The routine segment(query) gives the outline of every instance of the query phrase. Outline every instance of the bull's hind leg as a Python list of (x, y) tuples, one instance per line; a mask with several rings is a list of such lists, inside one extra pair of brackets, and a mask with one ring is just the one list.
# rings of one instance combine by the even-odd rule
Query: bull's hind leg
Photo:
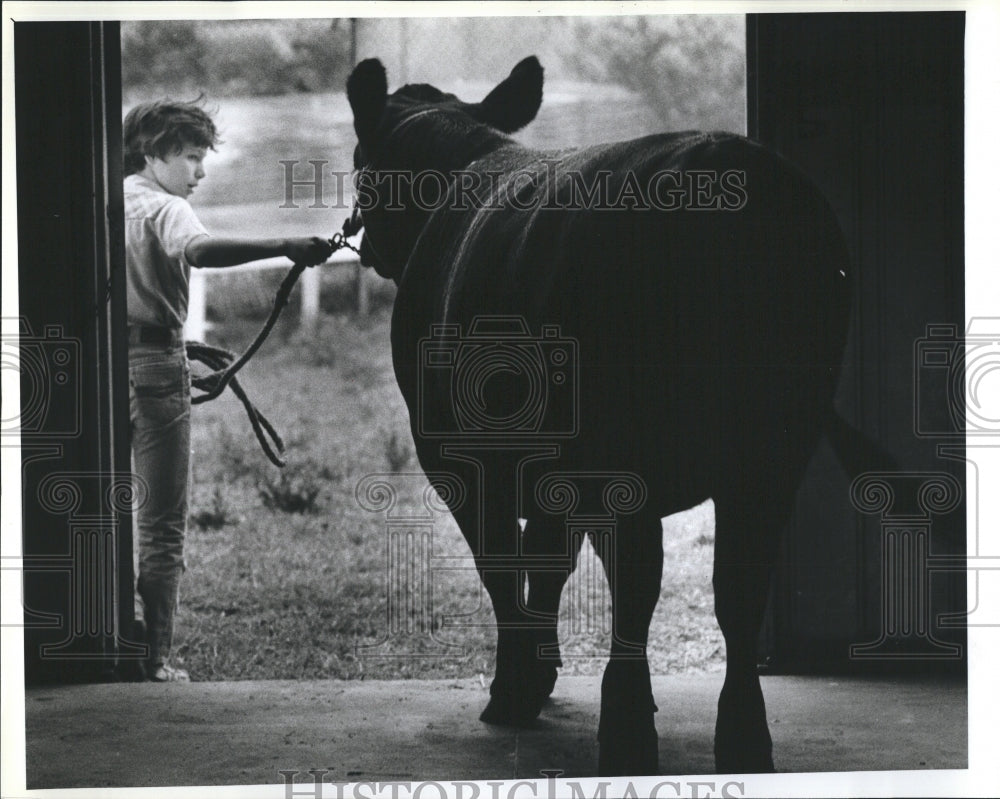
[[(555, 624), (558, 606), (551, 613), (547, 606), (544, 613), (529, 611), (525, 596), (525, 570), (486, 569), (482, 573), (482, 579), (491, 598), (497, 620), (496, 672), (490, 688), (490, 700), (480, 717), (482, 721), (493, 724), (516, 726), (528, 726), (536, 719), (554, 687), (557, 673), (557, 659), (543, 652), (543, 647), (557, 643)], [(553, 590), (557, 578), (547, 574), (534, 574), (531, 578), (537, 591), (539, 584), (546, 586), (546, 594)]]
[(524, 640), (524, 575), (519, 561), (520, 529), (517, 520), (516, 461), (510, 453), (484, 452), (474, 447), (451, 447), (443, 460), (432, 447), (421, 451), (421, 463), (427, 471), (430, 466), (455, 473), (462, 484), (479, 488), (473, 495), (453, 504), (451, 510), (473, 554), (479, 576), (490, 598), (497, 626), (497, 638), (495, 674), (490, 689), (490, 701), (480, 717), (484, 722), (519, 726), (527, 724), (537, 717), (541, 704), (526, 698), (520, 676), (529, 647)]
[[(492, 603), (497, 626), (496, 667), (490, 690), (490, 700), (479, 718), (486, 723), (515, 726), (528, 726), (536, 719), (554, 686), (557, 663), (553, 658), (539, 658), (541, 646), (557, 644), (556, 627), (559, 594), (567, 576), (546, 568), (530, 568), (523, 555), (520, 531), (513, 514), (494, 514), (484, 519), (483, 551), (476, 559), (480, 576)], [(537, 567), (547, 562), (546, 558), (531, 564)], [(529, 578), (532, 600), (526, 597)], [(537, 528), (535, 540), (545, 541)], [(565, 556), (559, 562), (565, 570)]]
[(770, 578), (780, 538), (781, 525), (786, 515), (788, 496), (776, 497), (774, 492), (745, 492), (738, 496), (720, 497), (715, 500), (716, 529), (713, 580), (716, 616), (725, 639), (727, 659), (725, 680), (719, 701), (714, 748), (717, 772), (722, 773), (757, 773), (774, 771), (772, 748), (758, 672), (758, 639), (767, 600)]
[(557, 670), (562, 664), (558, 635), (558, 616), (562, 591), (576, 564), (580, 542), (569, 538), (564, 520), (540, 516), (527, 521), (523, 538), (523, 550), (527, 560), (531, 565), (527, 572), (527, 592), (526, 615), (534, 632), (533, 652), (528, 653), (529, 669), (525, 675), (533, 692), (543, 701), (551, 695), (557, 678)]
[(530, 631), (526, 627), (522, 614), (524, 590), (524, 574), (516, 568), (481, 568), (480, 576), (492, 602), (497, 626), (496, 664), (494, 678), (490, 687), (490, 700), (480, 716), (481, 721), (493, 724), (517, 726), (525, 726), (534, 721), (541, 709), (541, 704), (524, 685), (522, 675), (527, 665), (527, 653), (530, 649)]
[(572, 568), (573, 553), (568, 553), (563, 524), (547, 520), (528, 523), (523, 541), (524, 568), (482, 569), (481, 575), (492, 602), (497, 621), (496, 673), (490, 689), (491, 699), (479, 718), (486, 723), (517, 726), (526, 726), (536, 719), (555, 684), (559, 659), (557, 628), (560, 594)]
[(653, 697), (646, 651), (650, 623), (660, 592), (663, 559), (661, 522), (659, 518), (647, 517), (619, 521), (610, 547), (596, 539), (593, 547), (601, 555), (612, 596), (613, 631), (610, 659), (603, 676), (599, 733), (599, 776), (658, 775), (658, 739), (653, 716), (657, 709)]
[[(493, 451), (482, 452), (473, 447), (463, 449), (452, 446), (446, 463), (449, 471), (455, 472), (464, 485), (479, 486), (478, 496), (453, 505), (452, 512), (473, 553), (479, 575), (491, 601), (497, 625), (496, 665), (490, 689), (490, 700), (479, 718), (486, 723), (526, 727), (535, 720), (552, 689), (555, 677), (555, 664), (552, 660), (540, 661), (538, 656), (540, 644), (555, 643), (555, 623), (558, 607), (558, 596), (565, 578), (546, 566), (554, 562), (547, 554), (556, 550), (555, 538), (564, 526), (542, 522), (534, 524), (529, 551), (539, 559), (526, 559), (521, 529), (517, 523), (519, 470), (524, 460), (519, 452)], [(424, 451), (420, 459), (426, 470), (437, 454)], [(531, 601), (526, 599), (526, 580), (531, 579)], [(558, 559), (558, 565), (565, 570), (566, 560), (565, 556)], [(557, 551), (565, 552), (564, 542)]]

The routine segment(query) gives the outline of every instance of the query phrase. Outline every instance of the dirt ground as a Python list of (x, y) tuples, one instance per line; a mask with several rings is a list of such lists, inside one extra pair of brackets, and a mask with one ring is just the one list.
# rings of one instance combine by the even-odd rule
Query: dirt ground
[[(484, 725), (477, 719), (488, 692), (478, 680), (336, 681), (254, 681), (175, 684), (127, 684), (29, 688), (25, 698), (27, 785), (28, 789), (145, 786), (283, 785), (282, 771), (299, 772), (296, 781), (309, 781), (308, 769), (325, 769), (324, 782), (543, 779), (542, 771), (558, 769), (566, 779), (594, 777), (600, 678), (564, 677), (534, 728), (520, 731)], [(965, 769), (968, 761), (967, 701), (964, 682), (942, 678), (768, 677), (762, 679), (779, 773), (920, 771), (924, 785), (933, 785), (948, 770)], [(654, 676), (661, 771), (665, 774), (711, 774), (714, 718), (722, 674)], [(762, 792), (773, 777), (752, 777)]]

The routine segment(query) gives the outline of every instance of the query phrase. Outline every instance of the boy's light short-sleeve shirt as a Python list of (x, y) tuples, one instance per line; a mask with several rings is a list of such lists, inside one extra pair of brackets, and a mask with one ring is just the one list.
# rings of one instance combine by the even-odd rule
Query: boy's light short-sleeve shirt
[(128, 321), (129, 325), (146, 325), (181, 329), (186, 319), (188, 306), (190, 266), (184, 255), (186, 247), (195, 238), (208, 233), (186, 199), (168, 193), (152, 180), (133, 173), (124, 179), (124, 191)]

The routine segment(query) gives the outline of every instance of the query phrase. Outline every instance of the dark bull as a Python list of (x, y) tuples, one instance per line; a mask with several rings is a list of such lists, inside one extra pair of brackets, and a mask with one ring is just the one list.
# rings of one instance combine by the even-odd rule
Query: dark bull
[[(812, 183), (784, 159), (743, 137), (726, 133), (672, 133), (552, 154), (529, 150), (507, 136), (533, 120), (542, 100), (542, 68), (534, 57), (525, 59), (481, 103), (465, 103), (428, 85), (407, 85), (389, 96), (384, 68), (376, 59), (359, 63), (347, 83), (359, 143), (355, 156), (364, 228), (362, 261), (398, 284), (391, 333), (395, 373), (409, 409), (415, 447), (425, 472), (457, 474), (466, 489), (450, 503), (493, 604), (498, 626), (496, 672), (483, 722), (525, 726), (538, 716), (555, 683), (559, 663), (556, 625), (561, 591), (574, 565), (581, 534), (591, 534), (611, 588), (613, 629), (610, 657), (602, 683), (599, 772), (604, 775), (659, 773), (653, 702), (646, 652), (649, 623), (659, 595), (663, 563), (661, 518), (712, 497), (716, 511), (714, 583), (717, 617), (726, 641), (727, 667), (715, 734), (716, 764), (721, 772), (772, 771), (771, 744), (756, 667), (756, 644), (781, 531), (809, 457), (825, 429), (839, 425), (830, 409), (846, 337), (849, 301), (847, 249), (833, 213)], [(649, 187), (679, 187), (690, 200), (662, 209)], [(428, 173), (446, 177), (435, 203), (414, 195)]]

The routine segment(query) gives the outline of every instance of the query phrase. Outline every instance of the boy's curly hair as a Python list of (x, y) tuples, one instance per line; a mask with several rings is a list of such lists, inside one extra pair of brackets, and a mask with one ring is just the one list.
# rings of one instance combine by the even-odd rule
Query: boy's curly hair
[(180, 152), (186, 145), (214, 149), (220, 141), (217, 129), (211, 117), (200, 104), (204, 98), (200, 97), (192, 102), (173, 101), (168, 99), (141, 104), (130, 110), (123, 121), (124, 161), (124, 176), (141, 172), (145, 165), (145, 155), (161, 158)]

